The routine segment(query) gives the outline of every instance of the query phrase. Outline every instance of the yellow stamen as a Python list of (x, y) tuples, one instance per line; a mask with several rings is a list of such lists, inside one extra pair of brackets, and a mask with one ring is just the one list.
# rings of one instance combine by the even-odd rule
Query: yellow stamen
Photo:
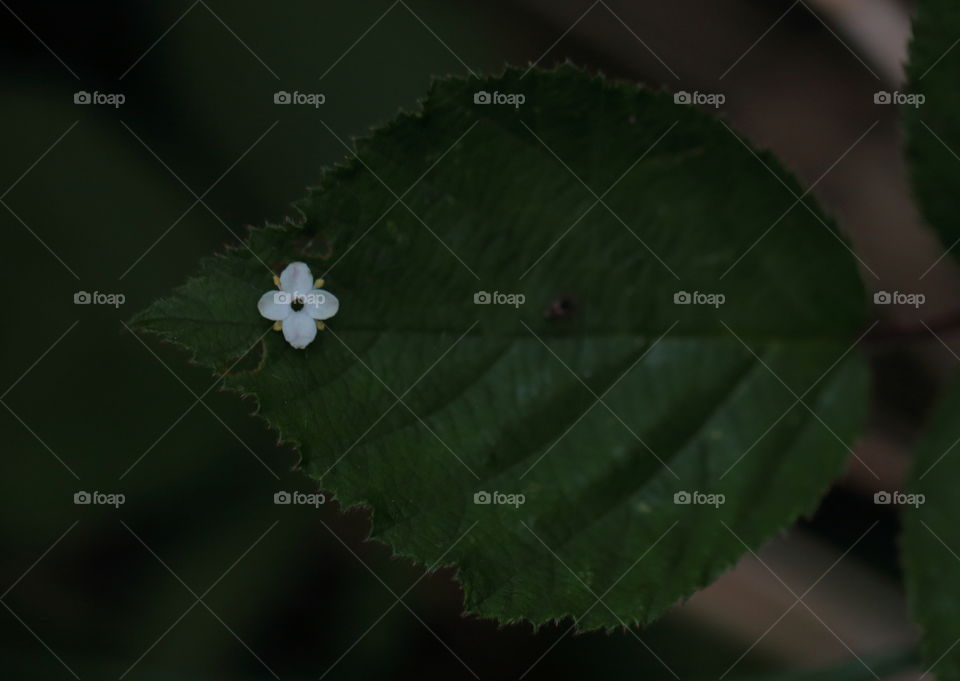
[(318, 289), (323, 288), (324, 284), (324, 279), (320, 278), (319, 278), (315, 280), (315, 282), (314, 287)]
[(275, 321), (272, 328), (275, 331), (281, 331), (282, 329), (282, 322), (280, 321)]
[(275, 285), (279, 288), (281, 283), (279, 276), (275, 275), (273, 277), (273, 281)]
[(325, 328), (323, 321), (317, 320), (316, 323), (318, 330), (324, 330)]

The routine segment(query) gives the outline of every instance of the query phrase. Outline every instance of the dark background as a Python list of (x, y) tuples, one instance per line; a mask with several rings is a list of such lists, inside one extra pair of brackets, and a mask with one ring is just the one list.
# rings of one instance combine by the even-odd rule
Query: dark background
[[(874, 275), (864, 272), (867, 289), (923, 290), (928, 320), (952, 315), (956, 270), (948, 258), (919, 280), (943, 250), (915, 215), (900, 154), (896, 111), (873, 105), (872, 92), (897, 86), (906, 38), (908, 8), (895, 2), (832, 3), (841, 10), (787, 2), (550, 2), (537, 0), (284, 2), (57, 3), (0, 1), (0, 265), (0, 280), (8, 298), (0, 351), (0, 438), (4, 453), (0, 484), (0, 632), (5, 678), (253, 679), (488, 678), (672, 678), (718, 678), (741, 657), (728, 678), (849, 661), (912, 646), (913, 638), (896, 572), (896, 517), (871, 501), (876, 489), (899, 489), (909, 445), (937, 389), (957, 363), (933, 338), (868, 345), (878, 379), (871, 427), (856, 451), (883, 473), (881, 486), (852, 472), (829, 494), (820, 512), (765, 549), (761, 556), (800, 593), (877, 520), (881, 522), (807, 598), (829, 626), (799, 608), (778, 620), (794, 599), (752, 558), (649, 630), (565, 636), (569, 621), (537, 631), (524, 624), (503, 627), (462, 614), (461, 595), (449, 569), (430, 575), (365, 540), (366, 513), (273, 505), (276, 490), (315, 491), (310, 482), (293, 471), (297, 455), (251, 417), (252, 403), (212, 388), (213, 378), (172, 347), (131, 335), (122, 323), (193, 273), (200, 258), (234, 243), (248, 225), (282, 219), (324, 166), (343, 160), (345, 151), (320, 120), (346, 140), (417, 104), (435, 75), (499, 71), (505, 63), (551, 65), (567, 59), (592, 70), (669, 89), (725, 93), (724, 115), (756, 145), (773, 149), (836, 217)], [(127, 502), (118, 509), (73, 504), (78, 490), (123, 493)], [(323, 107), (276, 106), (277, 90), (324, 93)], [(76, 291), (124, 294), (124, 306), (74, 305)], [(75, 91), (124, 94), (121, 107), (73, 104)], [(850, 145), (877, 119), (877, 128), (851, 150)], [(885, 326), (910, 325), (911, 318), (887, 318)]]

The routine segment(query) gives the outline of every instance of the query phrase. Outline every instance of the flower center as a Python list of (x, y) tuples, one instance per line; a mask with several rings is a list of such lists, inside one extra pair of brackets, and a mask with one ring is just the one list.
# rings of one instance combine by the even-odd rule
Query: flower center
[(294, 297), (291, 303), (291, 307), (293, 311), (300, 311), (304, 306), (304, 299), (298, 296)]

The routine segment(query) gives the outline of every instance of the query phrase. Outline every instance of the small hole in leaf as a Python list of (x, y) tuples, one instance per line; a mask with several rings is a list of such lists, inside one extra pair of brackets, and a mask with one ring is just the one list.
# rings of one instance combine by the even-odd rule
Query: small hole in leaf
[(550, 303), (544, 313), (545, 318), (553, 320), (568, 318), (577, 310), (578, 306), (577, 301), (571, 296), (561, 296)]

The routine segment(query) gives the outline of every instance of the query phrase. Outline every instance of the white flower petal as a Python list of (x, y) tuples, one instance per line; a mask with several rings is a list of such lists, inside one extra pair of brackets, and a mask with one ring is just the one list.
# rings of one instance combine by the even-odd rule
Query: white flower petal
[(259, 300), (257, 305), (259, 313), (265, 318), (274, 321), (279, 321), (284, 319), (292, 313), (292, 294), (281, 291), (272, 290), (263, 294)]
[(285, 339), (289, 342), (291, 346), (297, 349), (302, 349), (312, 342), (316, 336), (318, 331), (315, 320), (302, 310), (293, 312), (282, 321), (282, 331)]
[(281, 290), (292, 293), (304, 294), (310, 291), (314, 288), (314, 280), (308, 266), (302, 262), (292, 262), (283, 271), (280, 276), (280, 286)]
[(337, 314), (339, 307), (339, 300), (331, 293), (322, 289), (313, 289), (305, 296), (302, 310), (315, 320), (323, 320), (328, 319)]

